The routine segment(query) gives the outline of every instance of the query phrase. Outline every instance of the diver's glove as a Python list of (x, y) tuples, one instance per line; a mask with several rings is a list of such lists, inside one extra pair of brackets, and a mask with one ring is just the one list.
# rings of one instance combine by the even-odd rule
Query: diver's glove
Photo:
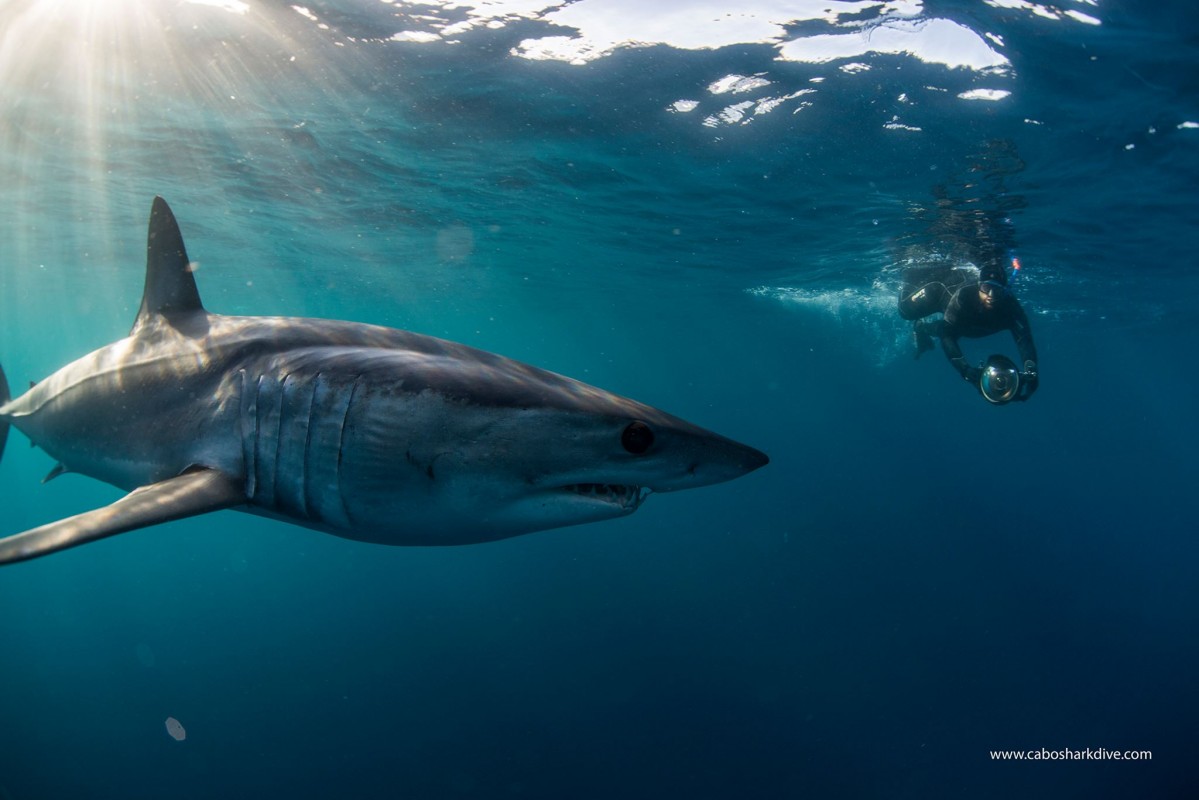
[(1017, 399), (1023, 401), (1029, 399), (1037, 389), (1039, 380), (1036, 361), (1026, 360), (1023, 365), (1024, 369), (1020, 374), (1020, 395)]

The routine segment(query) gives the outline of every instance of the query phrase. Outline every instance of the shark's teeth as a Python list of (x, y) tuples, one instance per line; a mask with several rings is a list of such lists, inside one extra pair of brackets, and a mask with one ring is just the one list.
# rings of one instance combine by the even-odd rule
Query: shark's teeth
[(562, 487), (566, 490), (582, 496), (590, 497), (615, 503), (625, 507), (636, 507), (642, 499), (642, 493), (640, 487), (619, 485), (587, 483), (585, 484), (573, 484)]

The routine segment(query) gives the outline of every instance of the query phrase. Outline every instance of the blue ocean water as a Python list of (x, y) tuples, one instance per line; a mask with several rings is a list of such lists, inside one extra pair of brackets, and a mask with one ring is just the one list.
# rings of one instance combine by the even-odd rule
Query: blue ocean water
[[(1194, 395), (1196, 180), (1199, 175), (1199, 16), (1184, 3), (1155, 8), (1100, 0), (953, 2), (721, 2), (328, 0), (300, 6), (254, 0), (9, 0), (0, 27), (0, 361), (15, 388), (127, 333), (140, 301), (149, 200), (163, 194), (178, 215), (206, 306), (216, 313), (321, 316), (405, 327), (512, 356), (648, 402), (769, 452), (771, 465), (733, 483), (655, 497), (631, 518), (457, 549), (404, 549), (360, 544), (231, 511), (151, 528), (0, 570), (0, 799), (36, 798), (1194, 797), (1199, 605)], [(990, 252), (1022, 263), (1012, 283), (1030, 315), (1041, 358), (1041, 389), (1030, 402), (992, 408), (934, 352), (916, 362), (894, 304), (903, 265), (975, 260)], [(37, 484), (54, 463), (13, 433), (0, 466), (5, 534), (112, 502), (120, 492), (79, 475)], [(1095, 751), (1150, 751), (1140, 760), (995, 761), (991, 751)], [(1012, 345), (998, 337), (964, 346), (976, 358)]]

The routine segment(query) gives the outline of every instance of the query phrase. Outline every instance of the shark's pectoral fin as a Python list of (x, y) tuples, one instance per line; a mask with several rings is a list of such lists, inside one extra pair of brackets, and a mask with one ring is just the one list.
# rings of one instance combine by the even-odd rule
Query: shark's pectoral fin
[(132, 530), (243, 504), (246, 500), (243, 484), (216, 470), (198, 469), (164, 481), (139, 488), (111, 505), (52, 523), (0, 540), (0, 564), (14, 563)]

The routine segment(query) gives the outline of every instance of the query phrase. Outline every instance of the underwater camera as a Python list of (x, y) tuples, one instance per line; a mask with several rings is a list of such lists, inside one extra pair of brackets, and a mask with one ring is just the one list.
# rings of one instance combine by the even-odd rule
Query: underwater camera
[(979, 380), (979, 388), (985, 399), (994, 404), (1006, 404), (1015, 398), (1019, 390), (1020, 382), (1020, 373), (1015, 363), (1005, 356), (996, 354), (989, 357), (983, 367), (981, 376)]

